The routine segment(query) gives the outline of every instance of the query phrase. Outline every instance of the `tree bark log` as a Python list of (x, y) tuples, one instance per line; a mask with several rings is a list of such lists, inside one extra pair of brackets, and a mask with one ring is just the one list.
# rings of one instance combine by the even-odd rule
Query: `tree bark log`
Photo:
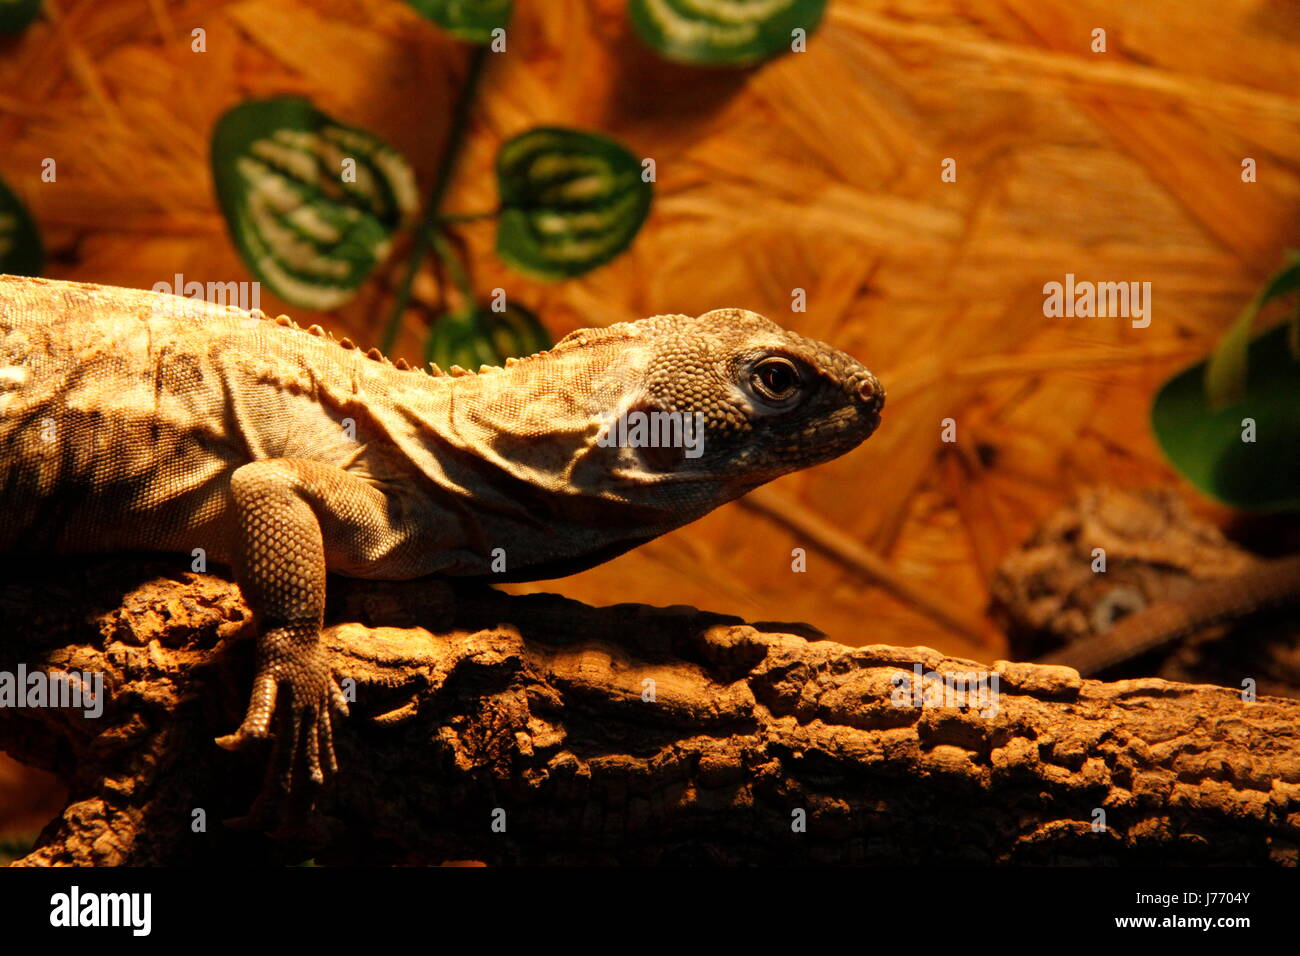
[[(9, 565), (0, 595), (0, 669), (103, 672), (109, 700), (98, 720), (71, 710), (0, 708), (0, 747), (67, 780), (71, 801), (21, 864), (163, 864), (294, 860), (311, 853), (322, 863), (429, 863), (467, 858), (495, 864), (666, 863), (1175, 863), (1295, 864), (1300, 855), (1300, 701), (1269, 698), (1244, 703), (1240, 691), (1147, 679), (1107, 683), (1081, 680), (1070, 669), (1001, 662), (990, 669), (925, 648), (851, 647), (795, 635), (803, 626), (751, 624), (685, 607), (587, 606), (553, 595), (509, 596), (484, 587), (332, 580), (329, 643), (339, 678), (356, 681), (352, 715), (335, 727), (341, 771), (317, 801), (328, 822), (314, 842), (275, 838), (222, 823), (247, 811), (261, 782), (266, 752), (226, 753), (212, 739), (238, 724), (251, 682), (253, 623), (236, 587), (215, 576), (181, 572), (169, 557)], [(996, 706), (898, 702), (897, 680), (917, 668), (942, 675), (990, 672), (998, 677)]]

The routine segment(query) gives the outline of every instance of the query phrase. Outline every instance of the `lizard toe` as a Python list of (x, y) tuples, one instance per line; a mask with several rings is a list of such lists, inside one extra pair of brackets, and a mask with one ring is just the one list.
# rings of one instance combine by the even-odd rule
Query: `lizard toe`
[(232, 733), (216, 737), (215, 742), (219, 747), (231, 751), (237, 751), (245, 749), (269, 737), (269, 732), (265, 730), (260, 730), (255, 726), (250, 726), (246, 723)]
[(349, 703), (346, 696), (336, 681), (332, 680), (331, 685), (330, 705), (334, 712), (342, 716), (348, 716), (350, 712)]
[(329, 712), (325, 711), (320, 716), (315, 728), (315, 734), (318, 752), (323, 756), (325, 772), (332, 775), (338, 771), (338, 765), (333, 741), (332, 722)]
[(305, 757), (309, 777), (314, 785), (324, 785), (325, 777), (321, 764), (321, 741), (320, 728), (321, 718), (319, 717), (307, 726), (300, 728), (300, 739), (294, 742), (300, 745), (305, 745)]

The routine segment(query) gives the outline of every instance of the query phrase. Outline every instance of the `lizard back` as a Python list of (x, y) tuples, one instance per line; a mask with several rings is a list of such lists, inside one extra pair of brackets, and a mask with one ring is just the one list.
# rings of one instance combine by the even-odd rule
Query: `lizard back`
[[(372, 551), (352, 561), (331, 552), (331, 571), (392, 579), (436, 572), (456, 575), (493, 573), (492, 551), (509, 547), (511, 577), (542, 577), (581, 569), (680, 526), (778, 475), (833, 458), (864, 440), (877, 426), (884, 392), (868, 370), (832, 347), (802, 338), (744, 310), (717, 310), (699, 317), (671, 315), (572, 333), (551, 350), (476, 374), (432, 377), (299, 328), (289, 320), (157, 293), (49, 280), (0, 277), (0, 551), (204, 550), (224, 562), (237, 548), (230, 478), (242, 465), (265, 460), (303, 460), (331, 466), (382, 491), (389, 507), (365, 520), (419, 529), (400, 556)], [(640, 412), (698, 417), (706, 453), (695, 459), (665, 448), (628, 447), (604, 441), (613, 421)]]

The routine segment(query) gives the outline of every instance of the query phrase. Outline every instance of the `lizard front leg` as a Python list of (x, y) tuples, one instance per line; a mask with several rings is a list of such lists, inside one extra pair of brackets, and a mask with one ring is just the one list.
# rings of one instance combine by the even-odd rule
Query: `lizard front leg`
[(247, 600), (263, 624), (256, 650), (256, 675), (247, 714), (237, 731), (217, 739), (218, 745), (233, 750), (271, 735), (272, 722), (279, 715), (274, 763), (283, 790), (293, 792), (295, 773), (304, 766), (312, 782), (319, 784), (337, 768), (332, 731), (333, 713), (347, 714), (347, 705), (320, 642), (328, 565), (362, 567), (379, 556), (389, 554), (407, 535), (398, 518), (403, 509), (375, 486), (332, 465), (300, 459), (270, 459), (243, 465), (232, 474), (231, 487), (239, 524), (236, 551), (236, 575)]

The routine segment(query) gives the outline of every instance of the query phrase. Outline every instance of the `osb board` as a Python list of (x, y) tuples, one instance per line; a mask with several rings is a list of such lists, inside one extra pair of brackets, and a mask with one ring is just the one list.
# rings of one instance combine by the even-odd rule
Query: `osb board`
[[(852, 455), (774, 486), (789, 508), (821, 518), (887, 558), (894, 571), (969, 617), (983, 612), (990, 569), (1046, 513), (1083, 485), (1173, 483), (1144, 424), (1152, 390), (1178, 365), (1204, 353), (1295, 237), (1300, 200), (1300, 9), (1268, 0), (1153, 0), (1139, 4), (1085, 0), (834, 0), (808, 51), (745, 73), (696, 71), (658, 61), (630, 35), (621, 0), (519, 0), (505, 55), (492, 57), (448, 208), (474, 212), (493, 206), (492, 158), (502, 139), (537, 123), (604, 129), (658, 163), (653, 217), (628, 255), (583, 279), (551, 286), (514, 276), (493, 257), (491, 223), (464, 226), (479, 290), (501, 287), (542, 314), (553, 333), (652, 314), (744, 305), (854, 353), (878, 373), (891, 393), (880, 433)], [(178, 273), (200, 281), (248, 278), (230, 246), (213, 199), (206, 149), (214, 118), (244, 97), (300, 92), (337, 116), (380, 133), (410, 157), (428, 187), (467, 54), (397, 0), (116, 0), (45, 0), (48, 20), (0, 48), (0, 172), (29, 202), (54, 253), (49, 275), (145, 287)], [(988, 659), (1001, 651), (992, 629), (980, 644), (951, 633), (815, 550), (803, 575), (790, 570), (790, 550), (807, 543), (741, 503), (588, 573), (539, 586), (594, 603), (687, 603), (756, 620), (809, 621), (844, 642), (920, 643)], [(1064, 277), (1153, 283), (1152, 326), (1137, 330), (1121, 319), (1044, 319), (1041, 285)], [(264, 296), (264, 305), (373, 343), (386, 289), (379, 281), (336, 316), (316, 317)], [(418, 316), (413, 314), (396, 354), (418, 353)], [(58, 183), (39, 182), (42, 158), (58, 159)], [(940, 443), (940, 420), (958, 421), (958, 443)], [(1257, 159), (1259, 182), (1241, 183), (1240, 161)], [(208, 30), (206, 54), (189, 51), (194, 26)], [(1091, 30), (1107, 30), (1108, 53), (1090, 52)], [(792, 289), (807, 290), (808, 312), (791, 314)], [(942, 158), (957, 159), (957, 182), (940, 181)]]

